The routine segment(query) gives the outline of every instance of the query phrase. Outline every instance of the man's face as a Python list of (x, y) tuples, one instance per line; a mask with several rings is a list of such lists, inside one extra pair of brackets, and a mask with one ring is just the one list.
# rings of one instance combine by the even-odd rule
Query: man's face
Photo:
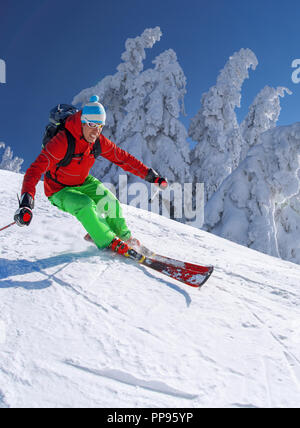
[(83, 131), (83, 135), (85, 139), (88, 143), (95, 143), (95, 142), (100, 135), (102, 131), (102, 129), (100, 128), (93, 128), (89, 127), (86, 123), (83, 123), (82, 126)]

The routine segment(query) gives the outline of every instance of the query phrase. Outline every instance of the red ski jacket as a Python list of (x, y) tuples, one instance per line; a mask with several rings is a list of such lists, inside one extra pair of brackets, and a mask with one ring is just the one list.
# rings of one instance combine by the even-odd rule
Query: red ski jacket
[[(72, 134), (75, 138), (75, 154), (84, 154), (82, 158), (73, 158), (70, 164), (65, 167), (60, 167), (57, 172), (57, 181), (69, 186), (79, 186), (83, 184), (87, 177), (95, 161), (95, 157), (91, 153), (94, 145), (87, 142), (83, 137), (81, 119), (81, 110), (67, 119), (65, 126)], [(33, 163), (28, 169), (24, 177), (22, 189), (22, 194), (28, 192), (34, 199), (37, 184), (45, 172), (50, 171), (51, 176), (54, 177), (56, 170), (56, 164), (65, 157), (68, 146), (68, 141), (65, 132), (61, 131), (49, 141), (47, 145)], [(120, 148), (114, 143), (101, 134), (99, 138), (101, 150), (101, 156), (116, 164), (126, 171), (130, 172), (144, 179), (148, 172), (148, 168), (136, 158)], [(46, 196), (48, 197), (65, 187), (55, 182), (45, 175), (44, 180), (44, 188)]]

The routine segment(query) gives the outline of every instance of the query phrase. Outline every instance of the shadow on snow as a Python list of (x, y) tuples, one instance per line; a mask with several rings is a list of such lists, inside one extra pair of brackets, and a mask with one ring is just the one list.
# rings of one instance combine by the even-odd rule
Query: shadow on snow
[[(100, 254), (98, 250), (94, 249), (77, 253), (69, 253), (61, 254), (43, 259), (31, 261), (25, 259), (11, 260), (0, 258), (0, 288), (23, 288), (27, 290), (41, 290), (50, 287), (54, 280), (62, 286), (73, 287), (55, 276), (59, 272), (75, 261), (89, 258)], [(188, 293), (172, 282), (163, 278), (159, 278), (143, 266), (136, 265), (137, 268), (142, 268), (144, 272), (147, 276), (156, 280), (184, 296), (187, 306), (191, 304), (191, 299)], [(27, 281), (6, 280), (11, 276), (31, 274), (29, 273), (39, 273), (47, 276), (47, 279), (36, 281)], [(48, 274), (43, 270), (55, 267), (56, 266), (61, 266), (59, 270), (52, 274)], [(101, 257), (105, 257), (105, 261), (108, 261), (111, 256), (102, 252)], [(131, 260), (124, 260), (125, 263), (131, 263)]]

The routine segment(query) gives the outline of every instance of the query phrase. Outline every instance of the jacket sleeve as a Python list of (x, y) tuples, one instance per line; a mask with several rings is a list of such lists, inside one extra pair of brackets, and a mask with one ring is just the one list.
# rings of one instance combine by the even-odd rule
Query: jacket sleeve
[(21, 194), (28, 193), (34, 198), (36, 191), (36, 186), (44, 173), (49, 170), (53, 168), (60, 160), (64, 158), (67, 150), (67, 140), (63, 133), (60, 133), (52, 139), (42, 151), (35, 161), (31, 165), (26, 172), (23, 181), (22, 189)]
[(143, 179), (145, 179), (148, 172), (149, 168), (136, 158), (124, 150), (120, 148), (114, 143), (102, 135), (100, 140), (101, 146), (101, 156), (105, 158), (119, 166), (124, 170), (129, 172)]

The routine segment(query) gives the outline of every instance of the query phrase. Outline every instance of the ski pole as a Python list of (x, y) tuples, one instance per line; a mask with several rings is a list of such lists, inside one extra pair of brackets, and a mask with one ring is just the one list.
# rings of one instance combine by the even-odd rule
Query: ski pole
[(16, 222), (14, 222), (0, 229), (0, 232), (16, 224)]
[(162, 179), (162, 178), (159, 179), (157, 178), (158, 181), (155, 181), (155, 182), (158, 187), (158, 188), (152, 197), (150, 197), (148, 202), (151, 203), (152, 203), (158, 194), (160, 190), (164, 190), (168, 185), (168, 183), (166, 179)]
[(153, 201), (156, 197), (160, 190), (159, 188), (158, 188), (152, 197), (150, 197), (148, 202), (150, 203), (154, 202)]

